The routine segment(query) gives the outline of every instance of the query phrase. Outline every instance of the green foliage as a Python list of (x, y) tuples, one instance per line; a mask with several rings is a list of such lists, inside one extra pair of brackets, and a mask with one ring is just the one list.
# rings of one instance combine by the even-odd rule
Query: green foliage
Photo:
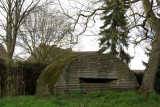
[(86, 94), (87, 93), (85, 93), (81, 90), (77, 90), (70, 95), (74, 97), (81, 96), (82, 96)]
[(18, 71), (18, 69), (14, 66), (13, 61), (9, 60), (7, 60), (4, 58), (0, 58), (0, 75), (1, 73), (0, 78), (0, 98), (3, 98), (4, 96), (17, 95), (23, 93), (20, 90), (20, 88), (23, 88), (21, 87), (18, 87), (21, 82), (18, 83), (17, 81), (19, 80), (20, 81), (21, 79), (18, 74), (19, 74)]
[(93, 98), (101, 97), (105, 94), (103, 92), (99, 91), (95, 91), (93, 92), (88, 94), (88, 97)]
[(17, 68), (21, 71), (19, 72), (23, 72), (23, 81), (25, 84), (25, 94), (34, 95), (35, 93), (36, 82), (41, 72), (48, 64), (48, 63), (37, 62), (23, 61), (17, 61), (19, 62), (15, 62), (17, 66)]
[(113, 100), (119, 97), (120, 96), (118, 92), (112, 91), (111, 91), (105, 95), (105, 99), (109, 100)]
[(135, 92), (124, 92), (122, 93), (121, 93), (118, 100), (120, 100), (117, 102), (124, 102), (130, 104), (135, 104), (133, 103), (139, 104), (145, 101), (146, 99), (146, 97), (138, 94)]
[(77, 90), (72, 93), (70, 94), (62, 94), (56, 97), (60, 100), (65, 99), (66, 99), (79, 98), (77, 97), (82, 98), (86, 95), (86, 93), (80, 90)]
[[(91, 94), (74, 94), (75, 95), (73, 98), (73, 94), (69, 94), (65, 94), (65, 97), (61, 95), (56, 97), (50, 96), (43, 96), (39, 97), (33, 96), (26, 96), (12, 97), (8, 97), (1, 100), (0, 101), (0, 107), (159, 107), (160, 101), (160, 96), (155, 94), (152, 94), (147, 98), (143, 96), (131, 91), (129, 92), (115, 92), (111, 91), (113, 92), (103, 93), (97, 96), (92, 97)], [(93, 92), (92, 94), (96, 94), (101, 92)], [(78, 91), (74, 93), (81, 93), (81, 91)]]
[(48, 99), (52, 97), (52, 95), (50, 94), (44, 94), (40, 95), (36, 95), (37, 98), (44, 99)]
[(36, 81), (38, 77), (42, 70), (43, 69), (44, 69), (47, 64), (37, 62), (19, 61), (13, 61), (0, 58), (0, 91), (0, 97), (10, 96), (14, 96), (28, 94), (32, 95), (35, 94), (35, 89)]
[(108, 50), (113, 54), (120, 57), (124, 62), (129, 63), (131, 59), (131, 57), (124, 51), (124, 47), (127, 48), (129, 44), (128, 43), (129, 39), (128, 32), (129, 34), (128, 26), (128, 22), (125, 14), (130, 5), (131, 4), (125, 3), (130, 0), (103, 0), (104, 2), (103, 8), (106, 9), (103, 11), (103, 15), (100, 19), (104, 21), (104, 25), (100, 27), (101, 30), (99, 34), (100, 35), (103, 37), (100, 39), (100, 43), (101, 49), (98, 51), (101, 53), (107, 50)]

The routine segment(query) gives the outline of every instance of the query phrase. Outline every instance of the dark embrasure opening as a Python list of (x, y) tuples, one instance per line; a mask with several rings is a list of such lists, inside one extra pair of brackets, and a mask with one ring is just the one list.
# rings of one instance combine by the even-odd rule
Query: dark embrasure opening
[(115, 80), (116, 80), (118, 79), (113, 79), (99, 78), (79, 78), (80, 82), (83, 83), (109, 83)]

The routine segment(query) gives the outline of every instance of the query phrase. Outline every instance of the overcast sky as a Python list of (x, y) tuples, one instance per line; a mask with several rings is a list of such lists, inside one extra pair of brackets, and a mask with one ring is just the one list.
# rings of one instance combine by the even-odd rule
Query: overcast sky
[[(128, 53), (133, 56), (135, 57), (132, 59), (130, 64), (129, 65), (130, 69), (135, 70), (144, 70), (145, 68), (145, 67), (142, 62), (142, 60), (146, 62), (148, 61), (148, 57), (145, 54), (142, 47), (140, 46), (138, 46), (134, 47), (133, 45), (130, 45), (129, 49), (128, 47)], [(98, 51), (99, 47), (98, 42), (98, 37), (94, 36), (95, 37), (88, 36), (90, 37), (83, 36), (81, 38), (80, 36), (79, 42), (78, 44), (74, 46), (73, 50), (78, 51)]]
[[(74, 46), (73, 50), (76, 51), (98, 51), (99, 47), (98, 42), (99, 44), (98, 39), (99, 39), (98, 35), (92, 36), (83, 36), (83, 35), (79, 37), (79, 41), (77, 45)], [(131, 62), (129, 65), (130, 69), (144, 70), (145, 68), (142, 63), (142, 60), (146, 62), (148, 61), (148, 57), (144, 54), (143, 48), (142, 50), (141, 46), (138, 46), (134, 47), (133, 45), (128, 48), (128, 53), (133, 56), (134, 56), (134, 60), (133, 58)], [(63, 0), (61, 0), (65, 7), (66, 9), (68, 4), (68, 6), (73, 6), (74, 8), (74, 6), (78, 7), (78, 6), (82, 7), (81, 6), (76, 3), (80, 2), (82, 2), (84, 4), (85, 1), (86, 3), (86, 0), (80, 0), (82, 1), (76, 0), (79, 2), (75, 3), (72, 4), (71, 2), (70, 2), (71, 4), (69, 4), (68, 0)], [(99, 30), (99, 26), (103, 23), (98, 21), (97, 21), (95, 25), (97, 26), (94, 29), (94, 30), (97, 34)], [(23, 50), (16, 47), (16, 53), (18, 53)], [(92, 8), (96, 6), (90, 5), (91, 8)], [(72, 8), (70, 8), (71, 11), (74, 11), (74, 9)], [(28, 56), (30, 56), (25, 54), (26, 58)], [(88, 6), (89, 6), (89, 5), (85, 4)], [(70, 1), (71, 1), (73, 0), (69, 0)], [(70, 12), (69, 10), (67, 11)], [(58, 7), (57, 5), (56, 7)]]
[[(147, 62), (148, 61), (148, 57), (144, 54), (144, 49), (142, 49), (148, 45), (144, 43), (141, 44), (135, 47), (134, 45), (130, 45), (127, 51), (128, 51), (129, 54), (134, 57), (131, 61), (131, 63), (129, 65), (130, 69), (139, 70), (144, 70), (145, 68), (146, 67), (142, 64), (142, 60), (143, 61)], [(99, 50), (99, 46), (98, 43), (99, 43), (98, 39), (99, 39), (98, 35), (96, 36), (85, 36), (79, 37), (79, 44), (74, 47), (74, 50), (79, 51), (97, 51)], [(96, 22), (95, 26), (96, 25), (93, 31), (98, 32), (99, 32), (99, 27), (104, 23), (97, 19)], [(139, 3), (136, 4), (132, 6), (137, 6), (137, 8), (133, 8), (136, 10), (133, 10), (139, 13), (143, 12), (142, 5)], [(141, 32), (136, 30), (137, 29), (133, 29), (132, 32), (134, 33), (133, 36), (134, 37), (136, 38), (137, 35), (140, 35)], [(140, 22), (144, 20), (139, 20)], [(82, 0), (83, 2), (85, 1), (83, 0)], [(93, 8), (92, 5), (91, 7)], [(129, 15), (129, 12), (128, 13)]]

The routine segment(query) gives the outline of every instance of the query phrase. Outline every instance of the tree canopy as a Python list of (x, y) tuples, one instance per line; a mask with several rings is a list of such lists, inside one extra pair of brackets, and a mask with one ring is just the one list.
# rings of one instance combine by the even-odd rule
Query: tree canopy
[(129, 44), (128, 45), (129, 38), (128, 34), (129, 32), (128, 28), (129, 24), (125, 14), (126, 14), (126, 12), (130, 6), (129, 4), (126, 4), (126, 1), (108, 1), (104, 0), (103, 10), (104, 9), (101, 19), (101, 20), (105, 21), (104, 22), (103, 26), (100, 27), (100, 30), (101, 28), (99, 35), (103, 36), (100, 39), (100, 44), (101, 48), (99, 52), (103, 52), (109, 49), (110, 50), (109, 52), (115, 55), (120, 57), (124, 62), (129, 63), (131, 59), (130, 55), (129, 54), (125, 52), (124, 48), (128, 48)]

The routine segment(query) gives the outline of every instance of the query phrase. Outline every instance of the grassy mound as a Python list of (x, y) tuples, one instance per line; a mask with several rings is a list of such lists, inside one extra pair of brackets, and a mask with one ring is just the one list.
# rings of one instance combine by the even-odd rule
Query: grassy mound
[(160, 103), (160, 96), (155, 94), (152, 94), (148, 97), (147, 98), (134, 92), (121, 92), (123, 93), (115, 92), (111, 92), (105, 93), (99, 92), (95, 92), (88, 94), (86, 94), (80, 91), (77, 91), (69, 95), (65, 94), (61, 95), (56, 97), (48, 95), (38, 96), (27, 96), (11, 97), (5, 98), (1, 100), (0, 101), (0, 107), (159, 107)]

